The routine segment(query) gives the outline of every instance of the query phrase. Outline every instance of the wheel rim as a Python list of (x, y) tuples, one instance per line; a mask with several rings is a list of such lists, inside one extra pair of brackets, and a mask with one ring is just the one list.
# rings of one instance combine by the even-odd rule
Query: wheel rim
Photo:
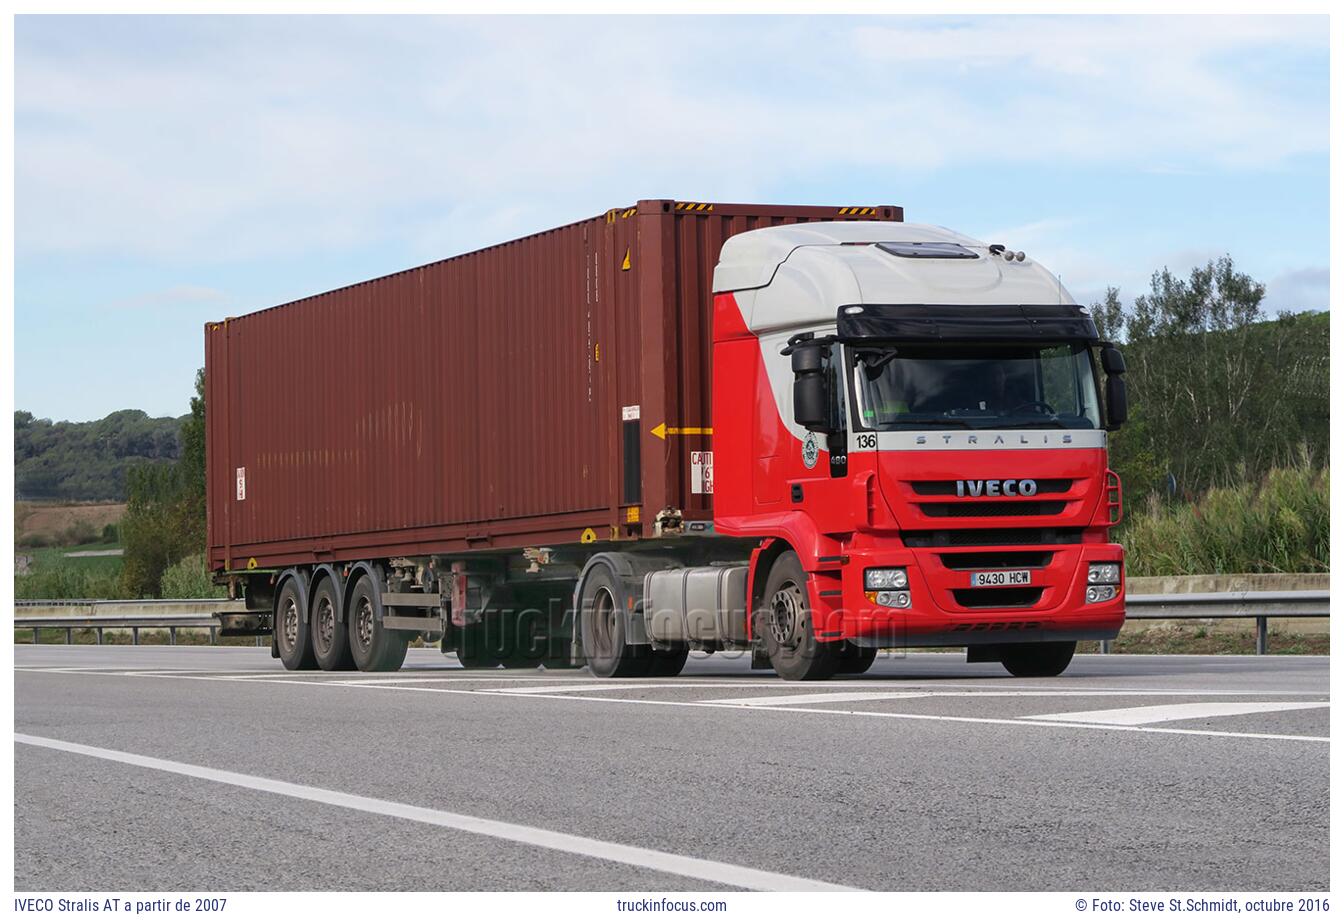
[(315, 618), (316, 619), (315, 642), (324, 655), (332, 646), (335, 635), (335, 625), (334, 607), (330, 598), (323, 596), (319, 600)]
[(360, 599), (356, 614), (356, 636), (361, 648), (366, 650), (371, 646), (374, 624), (374, 616), (371, 600), (366, 596)]
[(287, 649), (293, 649), (297, 644), (297, 636), (299, 621), (299, 617), (296, 599), (291, 595), (287, 598), (282, 617), (282, 632), (283, 640)]
[(805, 600), (800, 588), (792, 582), (787, 582), (772, 596), (769, 613), (769, 625), (772, 636), (779, 646), (792, 649), (798, 645), (800, 640), (799, 634), (804, 620)]
[(615, 643), (617, 610), (614, 598), (609, 589), (601, 586), (594, 597), (592, 611), (593, 632), (597, 654), (603, 657), (610, 657)]

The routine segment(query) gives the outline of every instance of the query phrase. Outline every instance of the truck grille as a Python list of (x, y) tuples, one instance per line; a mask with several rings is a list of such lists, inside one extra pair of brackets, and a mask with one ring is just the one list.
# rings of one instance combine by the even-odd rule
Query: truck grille
[(926, 515), (932, 517), (989, 517), (1012, 516), (1041, 516), (1056, 515), (1064, 512), (1066, 501), (1042, 501), (1020, 500), (1018, 501), (967, 501), (951, 503), (921, 503), (917, 506)]
[(907, 531), (902, 532), (901, 537), (907, 547), (918, 548), (967, 546), (1045, 545), (1076, 544), (1081, 542), (1082, 528), (1005, 528), (967, 529)]
[(976, 571), (992, 569), (1025, 568), (1043, 568), (1049, 564), (1054, 555), (1053, 551), (1004, 551), (945, 553), (938, 555), (944, 567), (956, 571)]
[(966, 608), (1008, 608), (1032, 606), (1040, 600), (1043, 591), (1041, 587), (1015, 587), (1005, 588), (954, 589), (952, 592), (957, 603)]
[[(911, 481), (909, 484), (916, 495), (923, 496), (957, 496), (956, 481), (952, 480), (944, 481)], [(1038, 495), (1058, 494), (1066, 492), (1072, 487), (1074, 480), (1070, 479), (1035, 479)]]

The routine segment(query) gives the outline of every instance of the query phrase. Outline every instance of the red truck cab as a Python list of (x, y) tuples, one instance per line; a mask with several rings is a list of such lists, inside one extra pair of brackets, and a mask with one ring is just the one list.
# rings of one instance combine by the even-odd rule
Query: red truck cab
[(864, 669), (878, 647), (968, 646), (970, 661), (998, 660), (1018, 676), (1062, 673), (1078, 641), (1115, 638), (1124, 620), (1123, 549), (1109, 538), (1121, 512), (1120, 482), (1107, 466), (1107, 436), (1126, 416), (1122, 358), (1050, 273), (1026, 255), (926, 225), (852, 222), (781, 226), (740, 234), (725, 242), (714, 278), (713, 400), (715, 465), (714, 526), (719, 535), (760, 538), (749, 568), (750, 627), (780, 675), (801, 680)]

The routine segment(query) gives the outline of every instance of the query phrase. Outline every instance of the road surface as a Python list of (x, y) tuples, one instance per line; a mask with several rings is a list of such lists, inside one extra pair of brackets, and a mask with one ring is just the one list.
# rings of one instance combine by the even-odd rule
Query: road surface
[(19, 890), (691, 890), (856, 888), (886, 890), (1322, 890), (1328, 887), (1328, 659), (1319, 657), (1081, 656), (1060, 679), (1014, 680), (996, 664), (970, 665), (953, 653), (884, 658), (864, 678), (788, 684), (740, 659), (693, 657), (680, 679), (600, 681), (581, 671), (464, 671), (434, 650), (412, 650), (399, 674), (285, 672), (266, 650), (240, 647), (16, 646), (15, 886)]

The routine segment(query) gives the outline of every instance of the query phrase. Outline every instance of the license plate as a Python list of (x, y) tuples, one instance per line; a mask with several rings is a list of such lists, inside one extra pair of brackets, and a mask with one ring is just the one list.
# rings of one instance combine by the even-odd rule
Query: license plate
[(1031, 584), (1031, 570), (1003, 570), (1002, 571), (978, 572), (970, 574), (970, 587), (976, 587), (1018, 586)]

